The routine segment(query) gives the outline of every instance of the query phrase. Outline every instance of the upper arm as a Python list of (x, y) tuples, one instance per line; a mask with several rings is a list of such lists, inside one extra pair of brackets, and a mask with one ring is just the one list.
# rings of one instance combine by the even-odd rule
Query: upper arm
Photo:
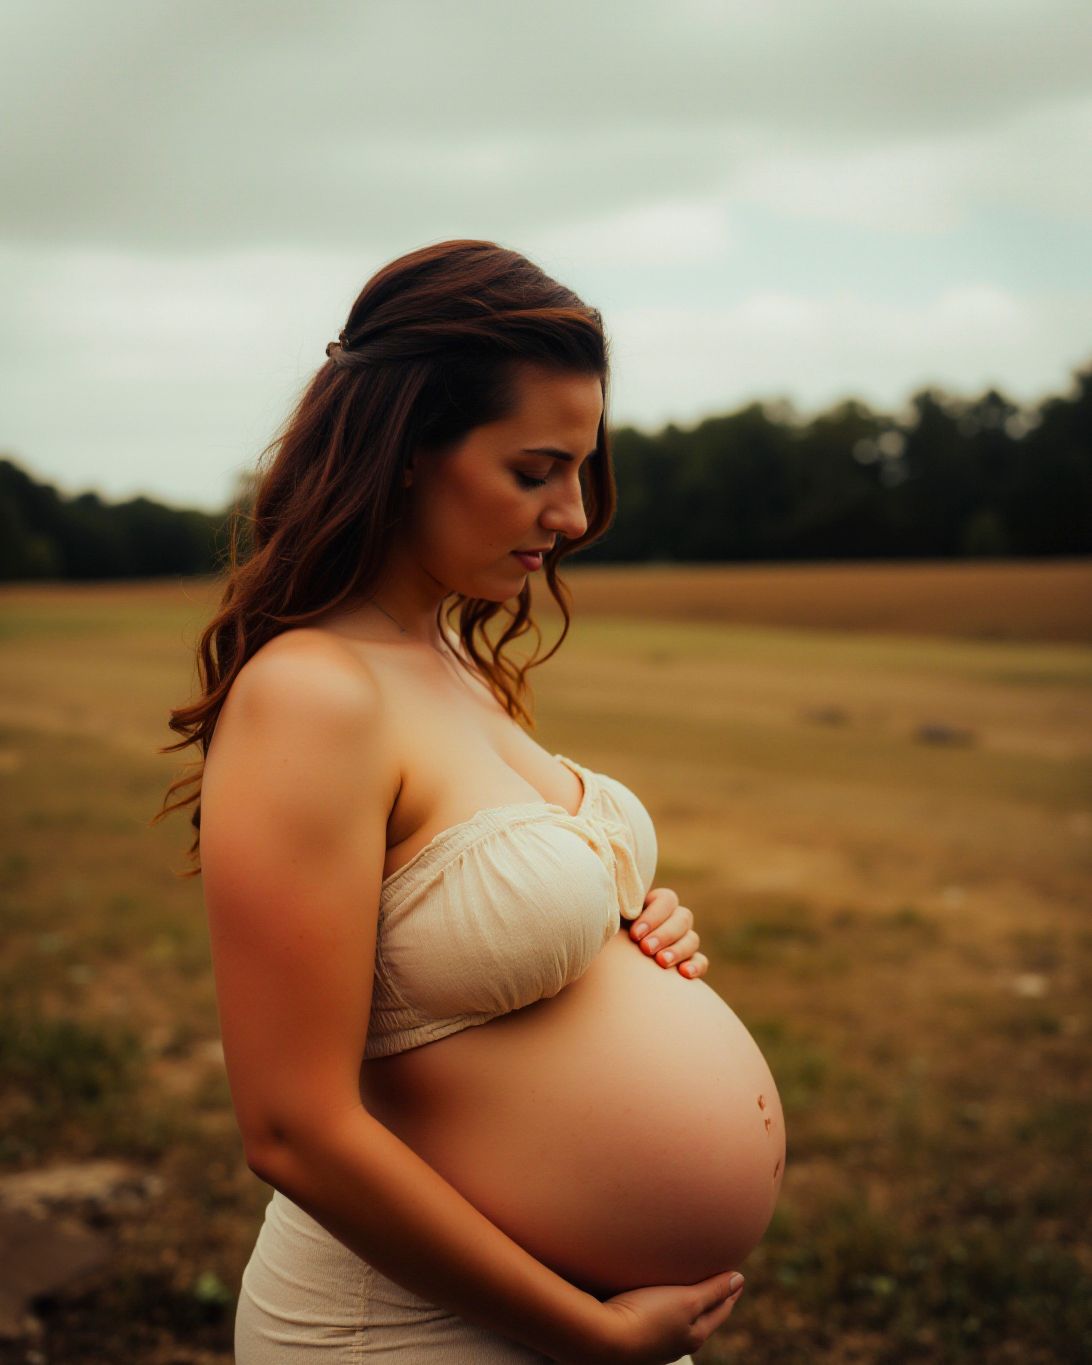
[(261, 650), (238, 675), (221, 713), (205, 767), (202, 795), (200, 850), (221, 1030), (234, 1108), (249, 1159), (285, 1137), (360, 1104), (358, 1081), (367, 1033), (387, 819), (398, 783), (378, 688), (365, 670), (324, 642), (299, 640), (286, 647)]

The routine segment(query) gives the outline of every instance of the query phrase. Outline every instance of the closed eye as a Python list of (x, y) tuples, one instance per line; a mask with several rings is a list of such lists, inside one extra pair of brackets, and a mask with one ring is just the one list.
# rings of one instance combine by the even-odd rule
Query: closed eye
[(548, 481), (545, 479), (539, 479), (526, 475), (519, 471), (515, 471), (517, 480), (525, 487), (541, 487)]

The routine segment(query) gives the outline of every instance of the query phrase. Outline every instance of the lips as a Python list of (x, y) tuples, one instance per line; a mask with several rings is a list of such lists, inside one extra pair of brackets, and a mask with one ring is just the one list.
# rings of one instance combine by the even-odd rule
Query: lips
[(524, 552), (514, 551), (513, 554), (528, 571), (535, 571), (541, 569), (544, 555), (540, 552)]

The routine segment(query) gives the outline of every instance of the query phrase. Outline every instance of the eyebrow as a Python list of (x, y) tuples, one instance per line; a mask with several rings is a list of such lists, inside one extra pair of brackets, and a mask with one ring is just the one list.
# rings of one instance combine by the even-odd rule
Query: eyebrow
[[(572, 463), (577, 458), (570, 453), (553, 447), (536, 447), (534, 448), (524, 448), (521, 453), (537, 455), (544, 455)], [(588, 452), (587, 459), (596, 455), (598, 448)]]

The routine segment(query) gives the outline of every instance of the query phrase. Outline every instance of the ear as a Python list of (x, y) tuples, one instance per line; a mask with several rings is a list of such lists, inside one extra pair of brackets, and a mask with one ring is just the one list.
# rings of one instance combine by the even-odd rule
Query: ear
[(426, 460), (433, 460), (446, 453), (447, 447), (440, 447), (419, 443), (413, 447), (405, 457), (401, 475), (401, 483), (403, 488), (411, 486), (419, 474), (423, 474)]
[(407, 456), (402, 470), (401, 481), (403, 488), (409, 487), (413, 484), (420, 454), (420, 447), (414, 447)]

